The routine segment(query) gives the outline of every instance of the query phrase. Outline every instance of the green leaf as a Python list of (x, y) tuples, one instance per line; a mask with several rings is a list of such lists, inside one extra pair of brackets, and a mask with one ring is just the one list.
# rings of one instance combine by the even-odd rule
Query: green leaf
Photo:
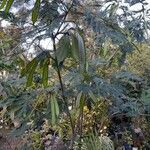
[(72, 44), (71, 50), (72, 56), (72, 57), (78, 61), (79, 61), (79, 65), (80, 69), (81, 72), (85, 72), (86, 68), (86, 52), (84, 44), (84, 41), (81, 35), (77, 32), (73, 33), (75, 34), (71, 34)]
[(31, 68), (27, 78), (27, 84), (26, 82), (27, 87), (31, 86), (32, 84), (33, 79), (33, 75), (38, 64), (38, 62), (36, 58), (32, 66), (32, 68)]
[(79, 109), (80, 107), (80, 110), (82, 110), (84, 106), (84, 102), (86, 102), (84, 100), (85, 96), (82, 91), (78, 94), (76, 104)]
[(71, 50), (71, 48), (69, 36), (63, 36), (60, 40), (58, 44), (58, 49), (56, 51), (57, 59), (58, 63), (62, 62), (69, 54), (69, 53)]
[(77, 96), (76, 104), (78, 108), (80, 105), (80, 103), (82, 95), (82, 90)]
[(7, 0), (3, 0), (0, 7), (0, 10), (3, 9), (6, 4)]
[(58, 103), (56, 98), (54, 97), (55, 110), (55, 113), (58, 118), (59, 112), (59, 108)]
[(90, 89), (89, 94), (90, 98), (95, 102), (97, 101), (97, 99), (91, 90)]
[(72, 57), (78, 61), (79, 59), (79, 52), (78, 45), (78, 41), (75, 35), (73, 33), (71, 37), (72, 39), (72, 48), (71, 46), (72, 49), (71, 54), (72, 52)]
[(37, 60), (35, 57), (32, 61), (27, 64), (25, 68), (23, 68), (21, 72), (21, 76), (24, 76), (29, 73), (31, 69)]
[(6, 15), (9, 11), (14, 1), (15, 0), (9, 0), (7, 3), (5, 10)]
[(51, 98), (51, 113), (52, 125), (56, 124), (57, 118), (59, 114), (59, 108), (56, 97), (54, 96), (56, 95), (52, 95)]
[(32, 21), (34, 25), (36, 21), (37, 21), (39, 13), (40, 5), (41, 1), (40, 0), (36, 0), (34, 7), (32, 11)]
[(42, 77), (42, 81), (45, 88), (48, 84), (48, 71), (49, 63), (49, 59), (46, 59), (44, 63), (43, 64), (43, 68)]
[(55, 105), (53, 95), (51, 98), (51, 114), (52, 124), (53, 126), (56, 122), (56, 116), (55, 113), (56, 115), (55, 110)]

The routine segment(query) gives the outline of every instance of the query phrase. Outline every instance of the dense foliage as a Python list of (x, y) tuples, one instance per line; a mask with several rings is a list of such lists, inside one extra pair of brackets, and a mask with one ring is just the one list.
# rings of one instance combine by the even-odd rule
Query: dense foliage
[[(150, 25), (148, 3), (144, 0), (117, 1), (75, 0), (36, 0), (35, 2), (31, 0), (22, 1), (18, 0), (1, 0), (0, 13), (2, 20), (6, 20), (10, 23), (9, 27), (0, 27), (0, 59), (0, 70), (1, 76), (0, 81), (0, 92), (2, 93), (0, 98), (1, 116), (5, 122), (9, 124), (13, 123), (12, 132), (12, 136), (21, 136), (26, 141), (23, 148), (27, 147), (35, 149), (80, 149), (97, 150), (101, 149), (112, 150), (121, 145), (132, 142), (136, 139), (132, 133), (133, 128), (140, 128), (146, 132), (149, 127), (149, 108), (150, 104), (149, 79), (149, 52), (148, 33)], [(144, 143), (137, 146), (141, 147), (147, 146), (149, 141), (149, 134), (145, 135)], [(128, 8), (137, 4), (141, 5), (142, 9), (133, 11)], [(118, 139), (120, 132), (122, 136), (121, 143)], [(116, 120), (121, 122), (120, 124)]]

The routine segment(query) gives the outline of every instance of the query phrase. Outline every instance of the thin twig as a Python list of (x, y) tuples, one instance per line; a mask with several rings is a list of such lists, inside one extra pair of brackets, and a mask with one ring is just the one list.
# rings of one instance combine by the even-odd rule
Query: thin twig
[(71, 145), (71, 149), (73, 149), (74, 137), (74, 127), (71, 115), (68, 107), (68, 103), (65, 96), (64, 92), (64, 88), (61, 75), (59, 66), (56, 53), (56, 44), (55, 40), (56, 36), (52, 35), (53, 45), (54, 52), (55, 56), (55, 62), (57, 70), (57, 72), (60, 84), (61, 88), (61, 90), (62, 98), (66, 107), (66, 110), (69, 118), (72, 131), (72, 136)]

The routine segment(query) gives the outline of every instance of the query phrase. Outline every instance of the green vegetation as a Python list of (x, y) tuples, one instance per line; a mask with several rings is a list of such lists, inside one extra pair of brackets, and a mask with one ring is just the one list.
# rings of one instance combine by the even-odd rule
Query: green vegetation
[[(149, 20), (149, 10), (145, 1), (125, 1), (125, 3), (115, 1), (85, 1), (71, 0), (67, 1), (59, 0), (36, 0), (35, 2), (31, 0), (26, 1), (14, 0), (2, 0), (0, 3), (0, 13), (1, 21), (6, 20), (11, 24), (4, 27), (0, 26), (0, 109), (1, 119), (3, 123), (2, 128), (10, 127), (10, 136), (20, 138), (24, 144), (18, 145), (18, 149), (55, 150), (65, 150), (69, 149), (80, 150), (111, 150), (128, 146), (137, 147), (140, 149), (149, 149), (150, 145), (150, 135), (149, 131), (150, 123), (150, 80), (149, 76), (150, 70), (150, 47), (148, 42)], [(143, 9), (136, 11), (131, 11), (125, 4), (132, 6), (140, 2)], [(122, 10), (120, 15), (117, 10)]]

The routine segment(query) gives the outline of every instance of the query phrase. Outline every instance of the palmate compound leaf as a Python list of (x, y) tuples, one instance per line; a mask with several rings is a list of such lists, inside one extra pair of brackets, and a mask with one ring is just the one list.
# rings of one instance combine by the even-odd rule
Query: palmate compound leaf
[[(135, 36), (134, 37), (131, 37), (131, 35), (127, 34), (127, 30), (126, 29), (122, 28), (119, 25), (117, 22), (116, 19), (110, 21), (110, 18), (107, 17), (103, 14), (103, 11), (98, 11), (96, 18), (95, 15), (92, 15), (92, 12), (88, 11), (85, 12), (85, 19), (87, 22), (90, 28), (92, 28), (95, 33), (99, 35), (95, 37), (97, 39), (95, 40), (97, 46), (100, 46), (101, 44), (104, 44), (105, 42), (108, 41), (108, 39), (111, 39), (112, 44), (119, 46), (120, 50), (122, 52), (122, 58), (120, 59), (119, 61), (121, 62), (119, 64), (122, 65), (124, 63), (124, 60), (123, 61), (120, 61), (121, 59), (125, 59), (126, 58), (126, 55), (127, 53), (131, 53), (133, 50), (138, 49), (134, 43), (136, 41), (137, 38)], [(140, 33), (140, 36), (141, 36), (141, 33)], [(139, 32), (138, 33), (139, 34)]]

